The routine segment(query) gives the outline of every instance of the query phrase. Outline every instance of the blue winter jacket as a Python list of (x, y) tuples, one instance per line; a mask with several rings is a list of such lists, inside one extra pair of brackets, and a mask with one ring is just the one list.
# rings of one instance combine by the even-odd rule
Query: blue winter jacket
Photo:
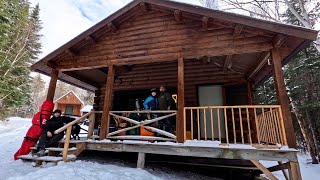
[(158, 108), (158, 99), (152, 96), (150, 96), (144, 101), (143, 106), (144, 104), (144, 109), (147, 110), (157, 110)]

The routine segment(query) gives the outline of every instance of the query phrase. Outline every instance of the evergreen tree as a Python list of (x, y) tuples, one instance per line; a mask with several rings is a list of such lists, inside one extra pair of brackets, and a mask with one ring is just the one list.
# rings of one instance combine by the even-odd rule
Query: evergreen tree
[[(287, 89), (289, 95), (294, 123), (295, 131), (298, 138), (300, 140), (299, 145), (306, 145), (312, 159), (312, 163), (317, 164), (320, 158), (318, 145), (320, 140), (320, 119), (319, 121), (320, 114), (319, 110), (320, 106), (319, 97), (320, 99), (320, 54), (313, 43), (308, 47), (306, 48), (292, 59), (284, 69), (284, 73)], [(271, 97), (275, 96), (274, 88), (274, 84), (271, 78), (258, 87), (257, 86), (256, 97), (259, 103), (266, 104), (272, 104), (276, 103)], [(282, 16), (286, 23), (297, 25), (301, 26), (301, 22), (293, 15), (291, 10), (288, 9)], [(296, 12), (301, 13), (301, 9), (299, 8), (298, 1), (292, 4)]]
[(1, 21), (0, 30), (1, 33), (0, 38), (0, 120), (7, 115), (11, 108), (16, 107), (30, 103), (30, 83), (32, 79), (29, 75), (30, 73), (29, 67), (36, 59), (40, 51), (39, 34), (40, 27), (39, 14), (39, 5), (32, 9), (31, 9), (27, 0), (14, 0), (8, 1), (0, 0), (0, 17)]

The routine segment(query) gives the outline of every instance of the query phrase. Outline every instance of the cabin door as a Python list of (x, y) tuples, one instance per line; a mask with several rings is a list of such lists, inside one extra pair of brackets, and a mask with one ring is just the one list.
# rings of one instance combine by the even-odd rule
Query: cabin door
[(73, 115), (73, 106), (68, 105), (66, 106), (66, 110), (65, 114), (69, 115)]
[[(223, 95), (222, 90), (223, 92), (222, 86), (218, 85), (208, 85), (204, 86), (198, 86), (198, 92), (199, 106), (223, 106)], [(204, 110), (200, 110), (200, 121), (201, 139), (205, 139), (205, 132), (204, 130), (206, 125), (206, 129), (207, 139), (211, 139), (212, 137), (212, 129), (211, 116), (211, 112), (208, 108), (205, 113), (204, 112)], [(219, 138), (218, 117), (217, 118), (218, 113), (216, 109), (212, 109), (213, 120), (214, 138), (217, 139)], [(225, 138), (225, 127), (223, 110), (220, 110), (219, 115), (220, 113), (220, 124), (221, 138)], [(206, 118), (204, 118), (204, 114), (206, 115)], [(205, 124), (204, 119), (206, 119), (206, 123)]]

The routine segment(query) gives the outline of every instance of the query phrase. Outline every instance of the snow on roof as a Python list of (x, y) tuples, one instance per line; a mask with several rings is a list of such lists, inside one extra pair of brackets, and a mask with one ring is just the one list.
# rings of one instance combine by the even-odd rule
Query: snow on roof
[(84, 105), (84, 102), (78, 97), (76, 93), (74, 93), (75, 92), (71, 90), (71, 91), (68, 92), (60, 97), (53, 102), (55, 103), (61, 99), (65, 96), (69, 94), (69, 93), (73, 93), (80, 102), (82, 102), (80, 103)]
[(83, 107), (80, 111), (81, 112), (90, 112), (93, 108), (93, 106), (91, 105), (87, 105)]

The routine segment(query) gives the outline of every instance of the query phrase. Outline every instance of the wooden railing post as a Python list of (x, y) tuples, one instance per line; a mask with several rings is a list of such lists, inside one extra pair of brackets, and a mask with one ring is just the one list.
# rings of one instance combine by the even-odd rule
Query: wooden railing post
[(257, 136), (258, 144), (260, 144), (261, 138), (260, 126), (260, 122), (258, 122), (257, 113), (257, 111), (255, 107), (254, 110), (254, 116), (257, 133)]
[(93, 135), (95, 120), (95, 113), (92, 113), (89, 117), (89, 123), (88, 132), (87, 139), (91, 138), (92, 134)]
[(181, 57), (179, 57), (178, 60), (178, 108), (176, 126), (176, 130), (177, 142), (182, 143), (184, 143), (185, 139), (185, 128), (184, 109), (184, 104), (185, 106), (184, 97), (184, 59)]
[(280, 118), (281, 128), (283, 141), (284, 145), (288, 145), (287, 138), (285, 137), (287, 137), (285, 129), (283, 117), (281, 107), (279, 107), (278, 110)]
[(67, 129), (66, 133), (66, 137), (64, 145), (63, 154), (63, 161), (66, 162), (67, 162), (67, 158), (69, 146), (71, 133), (72, 127), (73, 126), (69, 126)]

